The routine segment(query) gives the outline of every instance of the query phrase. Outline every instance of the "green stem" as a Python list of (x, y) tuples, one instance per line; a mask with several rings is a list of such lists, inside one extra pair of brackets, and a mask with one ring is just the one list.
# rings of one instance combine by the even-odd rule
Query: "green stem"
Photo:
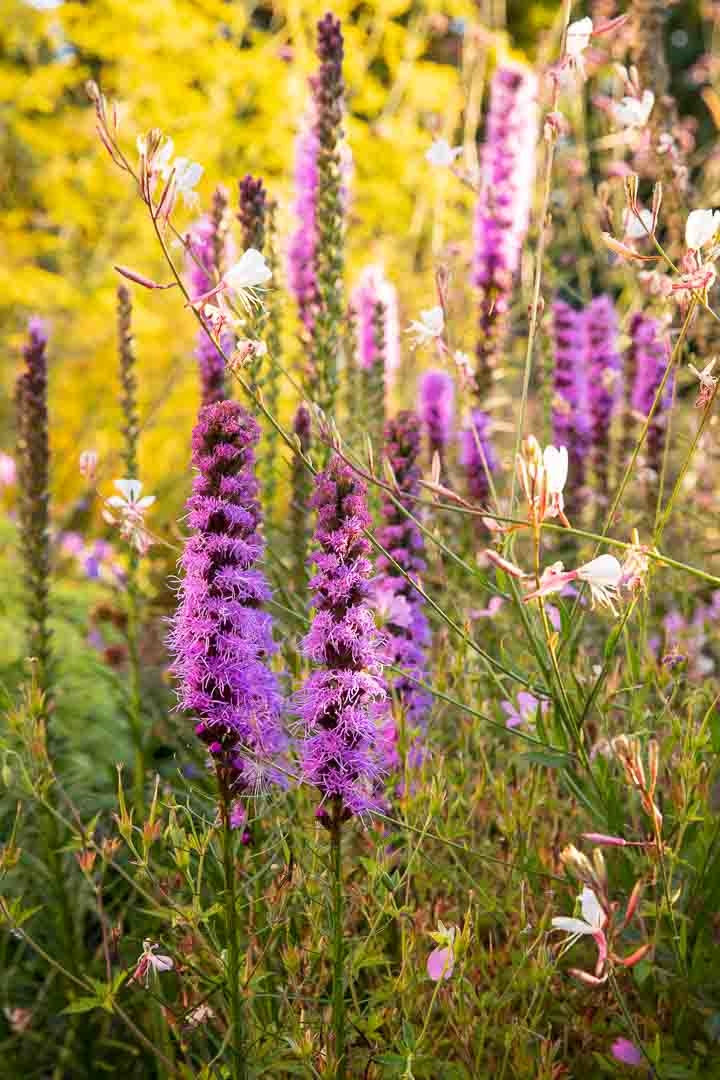
[(145, 770), (144, 743), (141, 698), (139, 631), (139, 592), (137, 579), (139, 559), (134, 548), (130, 554), (127, 582), (127, 634), (129, 673), (128, 702), (128, 717), (131, 736), (134, 748), (135, 764), (133, 775), (134, 793), (133, 801), (138, 814), (138, 819), (142, 820), (144, 813), (144, 792)]
[(332, 908), (333, 954), (332, 1003), (332, 1021), (334, 1036), (335, 1066), (335, 1080), (344, 1080), (346, 1072), (345, 1021), (345, 1001), (344, 982), (345, 948), (343, 924), (342, 833), (342, 804), (336, 801), (331, 820), (331, 854), (333, 881)]
[(219, 773), (223, 858), (224, 892), (227, 951), (226, 968), (226, 982), (228, 989), (231, 1032), (229, 1041), (232, 1053), (231, 1074), (233, 1080), (246, 1080), (247, 1072), (244, 1045), (244, 1031), (242, 1005), (240, 994), (240, 964), (234, 858), (234, 840), (230, 817), (230, 800), (226, 784)]

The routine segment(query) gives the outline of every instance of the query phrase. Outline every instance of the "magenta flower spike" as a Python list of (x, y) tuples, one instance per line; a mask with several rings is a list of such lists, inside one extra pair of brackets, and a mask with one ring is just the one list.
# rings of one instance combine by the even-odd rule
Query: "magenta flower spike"
[(480, 401), (487, 393), (504, 339), (513, 286), (528, 226), (534, 177), (538, 122), (537, 101), (537, 81), (532, 72), (522, 66), (506, 65), (497, 68), (492, 79), (485, 137), (481, 153), (480, 191), (475, 212), (473, 282), (479, 293), (479, 330), (475, 379)]
[(295, 191), (294, 216), (297, 222), (295, 230), (291, 235), (288, 248), (288, 280), (291, 291), (297, 303), (302, 325), (308, 338), (312, 335), (319, 299), (317, 275), (317, 245), (319, 182), (318, 162), (319, 140), (315, 126), (314, 109), (296, 138), (294, 175)]
[(609, 296), (603, 295), (594, 299), (585, 310), (585, 319), (587, 338), (587, 371), (592, 444), (592, 458), (596, 481), (601, 495), (607, 496), (609, 485), (608, 467), (610, 455), (610, 430), (613, 417), (618, 402), (621, 382), (621, 359), (618, 347), (618, 324), (614, 304)]
[(493, 473), (497, 468), (497, 461), (490, 437), (490, 418), (484, 411), (477, 409), (472, 412), (469, 424), (460, 434), (460, 463), (465, 471), (468, 491), (473, 500), (477, 502), (487, 501), (490, 491), (488, 472)]
[(310, 581), (314, 614), (310, 629), (303, 642), (303, 653), (315, 666), (296, 699), (300, 723), (303, 780), (319, 789), (323, 801), (334, 800), (347, 816), (366, 812), (376, 805), (375, 791), (382, 773), (379, 749), (379, 725), (386, 711), (386, 690), (382, 675), (382, 644), (369, 600), (372, 564), (368, 556), (370, 546), (364, 532), (372, 523), (367, 507), (365, 485), (341, 459), (334, 455), (325, 470), (317, 475), (310, 505), (316, 512), (315, 551), (311, 558), (317, 571)]
[[(669, 361), (668, 345), (658, 321), (638, 313), (631, 320), (630, 331), (634, 373), (633, 386), (626, 388), (626, 392), (631, 392), (632, 411), (644, 420), (649, 414)], [(647, 433), (647, 461), (656, 474), (660, 472), (667, 420), (667, 410), (672, 397), (672, 375), (666, 382), (662, 397), (654, 414)]]
[(573, 506), (578, 508), (586, 477), (587, 459), (591, 443), (591, 429), (589, 408), (586, 359), (587, 355), (586, 321), (583, 313), (558, 298), (553, 305), (554, 372), (552, 411), (553, 443), (557, 446), (566, 446), (568, 453)]
[[(423, 535), (417, 526), (386, 493), (382, 502), (382, 523), (378, 531), (378, 541), (387, 550), (389, 558), (381, 554), (376, 561), (381, 574), (376, 583), (376, 602), (385, 614), (385, 628), (388, 638), (386, 650), (391, 663), (409, 674), (393, 676), (393, 688), (412, 732), (423, 731), (433, 702), (431, 695), (413, 680), (413, 676), (423, 681), (427, 680), (427, 651), (431, 638), (430, 626), (424, 611), (424, 600), (401, 571), (417, 582), (425, 569)], [(414, 497), (419, 494), (420, 470), (417, 463), (421, 447), (419, 419), (413, 412), (405, 411), (389, 421), (385, 428), (385, 457), (392, 469), (397, 485), (396, 499), (412, 514), (418, 513)], [(399, 764), (396, 746), (398, 733), (390, 716), (385, 726), (386, 758), (389, 767)], [(411, 744), (411, 764), (416, 764), (421, 756), (421, 746)]]
[(257, 423), (238, 402), (224, 401), (202, 407), (192, 438), (192, 460), (197, 472), (187, 505), (189, 525), (193, 530), (180, 561), (182, 573), (178, 607), (170, 637), (181, 707), (199, 717), (196, 731), (223, 772), (230, 793), (237, 796), (280, 777), (273, 766), (286, 743), (281, 724), (283, 703), (278, 683), (268, 661), (277, 648), (273, 643), (271, 616), (263, 609), (271, 591), (259, 565), (265, 545), (259, 531), (261, 518), (254, 450), (261, 432)]
[[(205, 215), (196, 222), (189, 235), (190, 251), (187, 258), (188, 291), (193, 302), (207, 294), (215, 287), (223, 269), (224, 256), (230, 254), (223, 219), (226, 204), (224, 193), (219, 188), (215, 196), (212, 214)], [(223, 400), (226, 396), (224, 361), (205, 329), (201, 328), (198, 333), (196, 352), (200, 376), (202, 401), (203, 405)], [(226, 354), (231, 352), (234, 344), (234, 335), (226, 330), (221, 332), (220, 342)]]
[(423, 423), (427, 436), (431, 458), (437, 453), (443, 466), (452, 435), (455, 410), (455, 385), (451, 376), (443, 370), (430, 370), (423, 375), (419, 383), (418, 400), (418, 411)]

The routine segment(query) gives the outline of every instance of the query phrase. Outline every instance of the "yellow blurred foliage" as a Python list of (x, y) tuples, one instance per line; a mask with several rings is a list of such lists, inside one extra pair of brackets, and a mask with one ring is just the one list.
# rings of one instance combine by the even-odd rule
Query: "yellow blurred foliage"
[[(167, 279), (145, 212), (127, 177), (118, 173), (97, 137), (84, 83), (93, 77), (119, 109), (122, 145), (133, 156), (136, 137), (155, 126), (174, 139), (177, 153), (202, 163), (201, 202), (207, 207), (216, 183), (226, 184), (234, 206), (238, 181), (247, 171), (262, 175), (279, 203), (282, 233), (291, 226), (293, 140), (307, 100), (307, 81), (314, 68), (315, 25), (328, 3), (284, 1), (273, 7), (218, 0), (94, 0), (62, 3), (50, 10), (38, 10), (22, 0), (5, 0), (0, 43), (0, 329), (4, 344), (2, 442), (11, 446), (8, 403), (26, 316), (36, 311), (51, 325), (51, 406), (55, 488), (64, 502), (79, 490), (77, 456), (89, 446), (106, 456), (117, 451), (119, 426), (114, 328), (115, 263), (126, 264), (151, 277)], [(381, 260), (400, 289), (403, 321), (432, 301), (432, 260), (450, 240), (469, 240), (471, 193), (427, 164), (423, 156), (434, 135), (467, 139), (467, 160), (472, 161), (474, 132), (462, 131), (466, 95), (481, 95), (491, 50), (504, 47), (502, 37), (475, 33), (476, 5), (470, 0), (449, 0), (441, 18), (409, 0), (370, 0), (359, 7), (344, 0), (330, 6), (344, 22), (349, 111), (347, 130), (355, 164), (349, 242), (348, 284), (367, 261)], [(175, 292), (151, 293), (133, 288), (144, 431), (141, 452), (142, 474), (150, 490), (171, 495), (188, 462), (188, 436), (199, 398), (193, 348), (196, 326)], [(296, 351), (293, 301), (287, 297), (287, 348)], [(176, 225), (183, 230), (192, 218), (180, 208)]]

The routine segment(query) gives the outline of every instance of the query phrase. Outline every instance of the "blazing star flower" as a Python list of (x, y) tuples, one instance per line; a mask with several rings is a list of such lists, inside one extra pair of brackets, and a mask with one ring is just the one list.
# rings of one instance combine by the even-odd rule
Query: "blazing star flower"
[(475, 381), (477, 395), (482, 400), (491, 387), (493, 373), (502, 355), (514, 285), (528, 228), (535, 167), (538, 131), (537, 78), (528, 68), (513, 63), (497, 66), (492, 78), (485, 140), (481, 154), (481, 181), (473, 219), (473, 282), (478, 294), (478, 308)]
[(655, 96), (652, 91), (646, 89), (640, 99), (628, 96), (622, 98), (620, 102), (613, 105), (612, 113), (615, 120), (622, 128), (642, 128), (646, 126), (655, 103)]
[(433, 340), (439, 339), (442, 335), (444, 330), (444, 313), (441, 306), (436, 306), (431, 309), (421, 311), (419, 321), (412, 321), (406, 332), (414, 335), (413, 348), (424, 345)]
[(310, 583), (314, 616), (310, 629), (303, 642), (303, 653), (315, 665), (297, 698), (302, 736), (301, 756), (304, 781), (318, 788), (323, 800), (334, 800), (346, 815), (361, 814), (376, 805), (376, 793), (381, 774), (379, 725), (386, 713), (386, 691), (382, 675), (382, 644), (369, 601), (372, 565), (368, 557), (370, 546), (363, 532), (372, 523), (366, 504), (366, 486), (339, 457), (333, 456), (325, 470), (317, 475), (310, 505), (317, 513), (315, 562), (316, 572)]
[(447, 140), (443, 139), (438, 139), (433, 142), (431, 146), (427, 151), (425, 155), (426, 160), (432, 165), (436, 167), (446, 168), (451, 166), (462, 152), (462, 147), (451, 147)]
[(173, 969), (174, 963), (171, 957), (162, 954), (156, 955), (158, 945), (146, 939), (143, 943), (143, 951), (138, 959), (135, 970), (130, 978), (129, 982), (144, 982), (144, 987), (148, 988), (151, 975), (156, 975)]
[(443, 370), (432, 370), (425, 373), (420, 380), (418, 395), (418, 409), (427, 433), (431, 456), (437, 452), (442, 460), (451, 436), (454, 414), (454, 405), (455, 389), (452, 377)]
[(433, 982), (450, 979), (453, 973), (455, 958), (454, 953), (457, 930), (455, 926), (445, 927), (443, 923), (438, 921), (438, 931), (432, 932), (430, 936), (438, 943), (438, 947), (433, 950), (428, 957), (426, 966), (428, 975)]
[(301, 321), (307, 334), (311, 334), (319, 302), (319, 292), (317, 276), (318, 208), (320, 181), (318, 167), (319, 142), (313, 109), (295, 139), (294, 182), (295, 186), (294, 219), (297, 224), (289, 239), (287, 256), (288, 264), (288, 283), (298, 305)]
[[(378, 265), (366, 266), (352, 295), (352, 306), (357, 318), (358, 365), (365, 371), (371, 371), (377, 363), (382, 365), (385, 385), (389, 387), (400, 364), (400, 350), (397, 301), (397, 292), (393, 284), (386, 278), (383, 268)], [(382, 307), (381, 328), (382, 349), (378, 349), (378, 310)]]
[(200, 719), (194, 731), (208, 746), (223, 786), (235, 796), (242, 796), (270, 782), (282, 782), (275, 763), (286, 746), (281, 722), (283, 703), (278, 680), (268, 661), (277, 649), (272, 639), (272, 618), (263, 607), (272, 595), (260, 564), (265, 547), (260, 528), (262, 518), (255, 472), (255, 447), (260, 437), (259, 425), (239, 403), (227, 400), (202, 407), (192, 437), (193, 463), (197, 470), (188, 504), (188, 523), (193, 531), (185, 543), (181, 564), (183, 573), (177, 609), (170, 638), (181, 707)]
[(720, 211), (706, 210), (701, 209), (692, 211), (688, 216), (686, 223), (685, 238), (687, 248), (695, 252), (711, 243), (720, 228)]
[(114, 481), (114, 486), (121, 494), (111, 496), (105, 500), (106, 508), (103, 512), (103, 518), (110, 524), (119, 524), (120, 535), (130, 543), (141, 555), (147, 553), (152, 541), (144, 526), (144, 516), (147, 509), (155, 503), (155, 496), (149, 495), (141, 497), (143, 485), (138, 479), (120, 479)]

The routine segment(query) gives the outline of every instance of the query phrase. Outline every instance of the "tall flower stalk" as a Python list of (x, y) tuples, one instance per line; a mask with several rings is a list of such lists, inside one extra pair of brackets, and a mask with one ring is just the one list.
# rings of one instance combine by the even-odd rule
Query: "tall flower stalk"
[(236, 833), (232, 825), (242, 818), (242, 797), (254, 794), (264, 782), (278, 780), (277, 759), (286, 744), (281, 726), (282, 700), (277, 680), (268, 663), (274, 651), (271, 617), (262, 607), (270, 599), (270, 589), (258, 564), (265, 548), (259, 529), (261, 518), (254, 448), (261, 434), (258, 424), (237, 402), (225, 401), (202, 407), (192, 437), (192, 459), (197, 472), (187, 507), (191, 533), (181, 559), (182, 580), (178, 607), (170, 639), (181, 707), (199, 717), (195, 731), (206, 745), (217, 775), (223, 843), (226, 930), (228, 954), (226, 976), (230, 1002), (233, 1077), (246, 1077), (244, 1026), (239, 990), (240, 963), (235, 886)]
[(317, 24), (317, 52), (320, 63), (314, 82), (314, 96), (316, 119), (318, 188), (317, 217), (317, 273), (318, 305), (313, 332), (320, 407), (330, 413), (335, 405), (342, 338), (342, 323), (345, 311), (343, 283), (344, 263), (344, 204), (342, 151), (344, 100), (344, 83), (342, 69), (344, 45), (340, 22), (329, 11)]
[(497, 468), (497, 461), (490, 437), (490, 419), (487, 413), (479, 409), (474, 409), (471, 414), (467, 425), (460, 435), (460, 464), (464, 468), (468, 493), (476, 503), (486, 502), (490, 493), (490, 476)]
[[(128, 721), (135, 754), (134, 773), (134, 800), (139, 813), (144, 805), (145, 758), (141, 695), (140, 633), (141, 629), (139, 574), (140, 554), (135, 544), (130, 543), (126, 587), (127, 607), (127, 632), (129, 685), (128, 690)], [(126, 479), (138, 480), (138, 448), (140, 427), (137, 402), (136, 358), (133, 345), (132, 324), (132, 306), (130, 292), (124, 284), (117, 289), (117, 329), (121, 393), (120, 402), (123, 419), (123, 456)]]
[(356, 325), (358, 373), (357, 406), (362, 408), (364, 422), (360, 425), (368, 432), (376, 459), (380, 454), (386, 410), (386, 394), (399, 363), (399, 327), (396, 290), (385, 277), (381, 267), (369, 266), (364, 270), (352, 296), (352, 308)]
[(491, 84), (485, 138), (481, 153), (480, 190), (475, 211), (473, 281), (479, 295), (475, 382), (479, 400), (484, 401), (491, 386), (504, 341), (515, 276), (519, 268), (522, 249), (528, 227), (534, 177), (537, 134), (537, 81), (532, 72), (520, 66), (502, 66), (496, 69)]
[[(403, 507), (414, 514), (417, 510), (415, 498), (419, 493), (421, 472), (418, 463), (421, 447), (421, 424), (415, 412), (404, 411), (388, 422), (385, 429), (385, 456), (392, 470), (397, 486), (395, 498), (385, 492), (382, 503), (382, 523), (378, 531), (378, 540), (390, 557), (380, 554), (376, 563), (381, 574), (376, 583), (376, 601), (385, 615), (385, 629), (388, 636), (386, 651), (392, 664), (409, 673), (395, 675), (392, 686), (400, 708), (402, 723), (414, 735), (423, 730), (433, 698), (412, 679), (426, 680), (427, 651), (430, 641), (430, 627), (424, 611), (424, 601), (403, 572), (413, 581), (418, 581), (425, 568), (423, 535), (414, 520), (403, 512)], [(394, 768), (399, 762), (397, 746), (399, 731), (391, 716), (386, 729), (387, 764)], [(411, 743), (410, 765), (419, 760), (423, 748)]]
[[(248, 174), (239, 183), (239, 207), (238, 218), (241, 225), (243, 250), (252, 249), (265, 253), (266, 249), (268, 205), (267, 193), (261, 178), (255, 178)], [(268, 313), (265, 304), (254, 306), (248, 317), (246, 327), (246, 337), (256, 341), (263, 341), (268, 321)], [(261, 357), (254, 356), (249, 370), (250, 384), (253, 389), (257, 388), (260, 371)]]
[(50, 457), (48, 424), (47, 331), (40, 318), (32, 317), (28, 325), (28, 336), (23, 351), (23, 367), (17, 381), (16, 392), (18, 443), (18, 476), (20, 492), (20, 519), (28, 634), (28, 654), (36, 660), (35, 680), (45, 699), (46, 705), (50, 704), (52, 690), (51, 669), (51, 636), (48, 623), (49, 611), (50, 546), (49, 533), (49, 477)]
[(553, 305), (553, 328), (554, 362), (552, 411), (553, 444), (557, 446), (565, 446), (568, 452), (572, 507), (575, 512), (580, 509), (585, 491), (587, 460), (591, 444), (591, 428), (588, 399), (586, 322), (583, 311), (575, 309), (558, 298)]
[(431, 460), (437, 455), (439, 459), (441, 480), (447, 478), (447, 451), (452, 437), (455, 406), (455, 386), (452, 377), (444, 370), (430, 370), (423, 375), (420, 381), (418, 393), (418, 412), (425, 428)]
[[(319, 142), (315, 124), (314, 106), (295, 140), (294, 184), (295, 188), (294, 216), (297, 223), (295, 231), (291, 234), (288, 249), (288, 284), (297, 304), (301, 322), (303, 343), (307, 350), (311, 348), (315, 323), (315, 318), (319, 303), (319, 290), (317, 274), (319, 176), (318, 169), (318, 152)], [(309, 357), (306, 372), (309, 390), (313, 390), (317, 375), (314, 358)]]
[(586, 309), (585, 318), (587, 341), (587, 367), (592, 446), (592, 463), (597, 489), (602, 498), (607, 499), (609, 491), (610, 434), (612, 420), (619, 397), (621, 377), (621, 360), (617, 342), (618, 330), (617, 317), (613, 303), (609, 296), (603, 295), (593, 299)]
[(342, 825), (350, 816), (368, 811), (375, 803), (374, 794), (381, 775), (378, 728), (385, 706), (386, 692), (382, 677), (381, 644), (369, 599), (372, 568), (365, 531), (370, 525), (366, 488), (350, 467), (334, 455), (325, 470), (317, 475), (310, 506), (316, 511), (315, 551), (312, 557), (316, 571), (310, 582), (314, 615), (310, 629), (303, 642), (303, 653), (314, 667), (298, 696), (297, 705), (302, 736), (301, 755), (303, 780), (318, 789), (322, 797), (321, 815), (331, 834), (333, 957), (333, 1020), (336, 1078), (346, 1075), (342, 855)]
[[(644, 418), (648, 416), (668, 363), (669, 351), (659, 321), (636, 312), (630, 323), (630, 345), (626, 354), (626, 373), (633, 376), (626, 381), (625, 395), (631, 406), (631, 416), (625, 420), (631, 423), (637, 417)], [(667, 409), (672, 393), (672, 377), (667, 380), (663, 395), (650, 423), (647, 434), (647, 463), (657, 478), (661, 473), (667, 421)], [(631, 427), (628, 439), (631, 448), (633, 441)]]
[[(277, 203), (269, 199), (267, 206), (266, 252), (268, 265), (271, 271), (274, 288), (266, 300), (267, 320), (265, 335), (270, 362), (267, 366), (263, 381), (263, 392), (269, 413), (277, 417), (280, 392), (280, 367), (282, 359), (281, 315), (279, 282), (280, 262), (278, 255), (276, 220)], [(272, 514), (275, 506), (275, 495), (277, 488), (277, 470), (278, 432), (274, 424), (269, 424), (264, 437), (264, 452), (261, 464), (263, 487), (268, 515)]]
[[(188, 290), (192, 301), (205, 295), (216, 285), (223, 271), (229, 244), (227, 221), (227, 196), (221, 187), (215, 191), (211, 213), (200, 218), (195, 224), (188, 237)], [(204, 329), (199, 328), (196, 351), (200, 377), (202, 405), (206, 405), (224, 399), (226, 395), (226, 376), (223, 358)], [(231, 333), (223, 331), (221, 343), (226, 354), (232, 351), (234, 341)]]
[[(292, 541), (293, 580), (296, 591), (302, 596), (307, 586), (307, 570), (306, 566), (309, 542), (309, 528), (308, 511), (312, 490), (311, 478), (301, 456), (293, 455), (291, 466), (291, 497), (290, 510)], [(311, 415), (307, 406), (302, 402), (298, 407), (294, 416), (292, 428), (299, 449), (304, 457), (309, 452), (311, 441)]]

